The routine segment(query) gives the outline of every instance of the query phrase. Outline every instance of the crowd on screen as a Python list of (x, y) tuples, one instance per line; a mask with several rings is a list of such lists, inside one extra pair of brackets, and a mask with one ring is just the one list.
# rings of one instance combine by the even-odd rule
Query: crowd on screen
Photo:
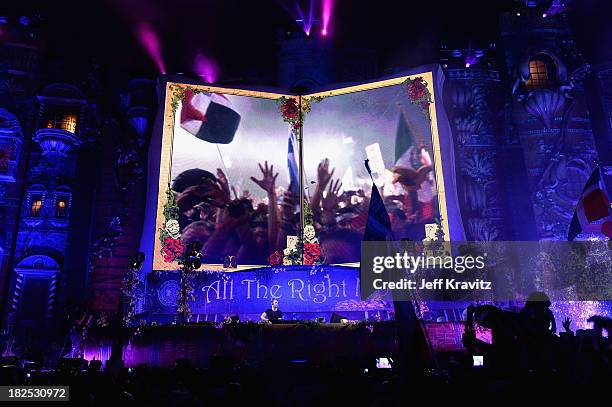
[[(204, 244), (203, 252), (206, 262), (221, 262), (226, 256), (236, 256), (239, 264), (267, 264), (270, 253), (285, 249), (288, 236), (297, 235), (300, 221), (298, 188), (293, 185), (283, 186), (277, 184), (278, 170), (266, 162), (258, 164), (260, 174), (253, 174), (250, 179), (265, 192), (266, 198), (257, 201), (247, 189), (238, 193), (229, 183), (222, 169), (217, 169), (215, 174), (207, 170), (196, 168), (183, 171), (174, 178), (172, 185), (181, 214), (179, 221), (183, 239), (187, 242), (198, 240)], [(316, 179), (309, 187), (305, 196), (314, 216), (314, 224), (321, 246), (321, 250), (327, 264), (359, 262), (360, 246), (367, 220), (370, 195), (371, 191), (362, 189), (347, 191), (343, 190), (341, 180), (334, 177), (334, 171), (328, 159), (323, 159), (318, 166)], [(437, 202), (433, 199), (425, 204), (416, 198), (416, 191), (409, 191), (408, 176), (398, 171), (394, 175), (394, 181), (404, 187), (401, 194), (385, 195), (385, 204), (389, 213), (394, 233), (398, 238), (409, 237), (414, 240), (424, 238), (424, 224), (435, 221)]]

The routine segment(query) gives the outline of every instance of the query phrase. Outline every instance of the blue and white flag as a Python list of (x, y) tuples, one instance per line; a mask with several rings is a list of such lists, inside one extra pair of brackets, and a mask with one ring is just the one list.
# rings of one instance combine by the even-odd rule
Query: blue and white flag
[(297, 159), (298, 149), (297, 141), (295, 136), (290, 129), (288, 139), (288, 145), (287, 162), (289, 174), (289, 178), (291, 191), (297, 196), (299, 196), (299, 190), (300, 186), (299, 179), (299, 171)]

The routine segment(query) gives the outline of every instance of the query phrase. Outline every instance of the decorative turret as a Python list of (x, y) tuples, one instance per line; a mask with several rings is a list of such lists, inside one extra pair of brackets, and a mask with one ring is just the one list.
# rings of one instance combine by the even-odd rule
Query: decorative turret
[(566, 239), (568, 227), (580, 193), (597, 160), (597, 156), (584, 94), (583, 81), (590, 69), (576, 46), (564, 8), (565, 1), (534, 1), (529, 4), (517, 5), (517, 10), (502, 15), (501, 26), (508, 75), (511, 82), (512, 122), (515, 137), (519, 139), (527, 171), (527, 179), (537, 226), (537, 234), (540, 239)]
[(0, 181), (11, 182), (15, 182), (16, 171), (23, 139), (22, 130), (17, 117), (3, 108), (0, 108)]
[(40, 125), (33, 138), (40, 146), (44, 155), (66, 156), (75, 148), (82, 144), (81, 131), (86, 115), (87, 104), (83, 95), (76, 87), (63, 83), (48, 85), (38, 97), (40, 106), (39, 111), (39, 119)]

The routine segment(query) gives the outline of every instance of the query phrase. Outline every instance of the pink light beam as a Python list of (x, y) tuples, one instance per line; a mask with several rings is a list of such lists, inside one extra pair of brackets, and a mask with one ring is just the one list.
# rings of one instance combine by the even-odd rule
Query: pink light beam
[(157, 35), (150, 26), (146, 23), (141, 23), (138, 27), (138, 39), (139, 41), (156, 65), (158, 69), (162, 74), (166, 74), (166, 70), (163, 61), (159, 39)]
[(321, 34), (325, 37), (328, 33), (329, 29), (329, 25), (331, 20), (333, 5), (333, 0), (323, 0), (322, 3), (322, 29)]
[(218, 78), (219, 70), (218, 65), (214, 61), (207, 57), (200, 51), (198, 51), (195, 56), (194, 61), (194, 70), (201, 78), (210, 83), (214, 83)]

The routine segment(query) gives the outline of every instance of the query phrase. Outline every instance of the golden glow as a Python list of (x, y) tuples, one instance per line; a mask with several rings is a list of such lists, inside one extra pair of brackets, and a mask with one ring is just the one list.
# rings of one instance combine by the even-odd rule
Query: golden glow
[(40, 216), (40, 214), (42, 207), (42, 199), (40, 198), (36, 198), (32, 201), (30, 209), (30, 216), (36, 217)]
[(56, 204), (55, 215), (56, 218), (63, 218), (67, 217), (67, 201), (63, 198), (59, 200), (58, 200)]
[(46, 121), (45, 126), (47, 128), (52, 128), (61, 129), (75, 134), (77, 123), (77, 114), (64, 114), (61, 118), (55, 117), (54, 119), (50, 119)]
[(531, 90), (545, 88), (548, 84), (548, 70), (545, 61), (538, 59), (532, 59), (529, 64), (530, 75), (529, 79), (526, 83), (527, 88)]
[(77, 121), (77, 116), (74, 114), (67, 114), (63, 116), (62, 125), (62, 129), (63, 129), (72, 133), (75, 133), (76, 129)]

